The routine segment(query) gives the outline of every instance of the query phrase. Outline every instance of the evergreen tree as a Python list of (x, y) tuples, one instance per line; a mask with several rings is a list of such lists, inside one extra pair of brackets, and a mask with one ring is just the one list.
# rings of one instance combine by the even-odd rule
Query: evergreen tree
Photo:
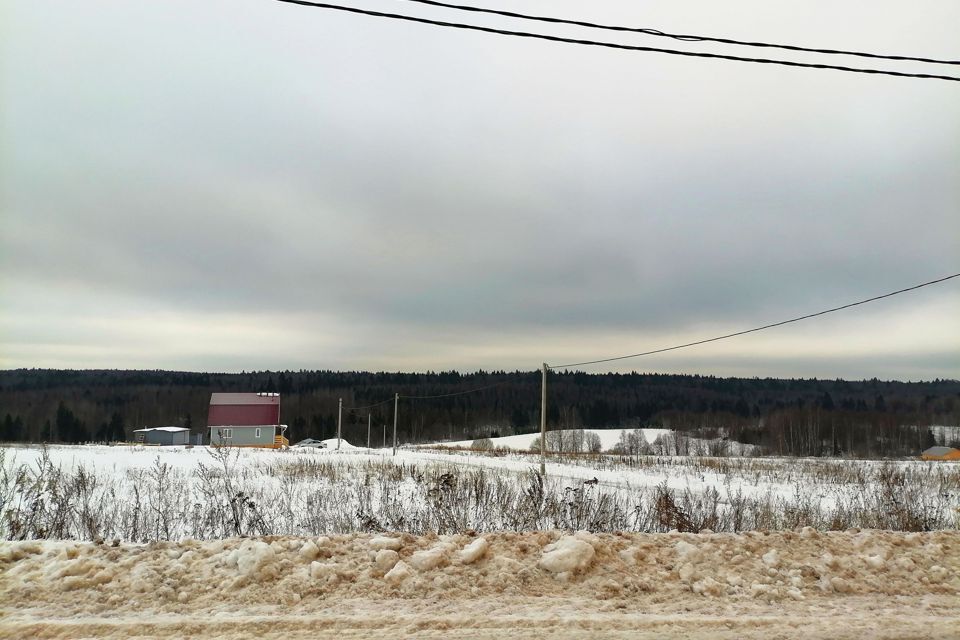
[(89, 435), (85, 425), (61, 401), (58, 406), (56, 417), (56, 425), (57, 437), (59, 441), (75, 443), (83, 442), (89, 439)]
[(828, 411), (834, 409), (834, 402), (832, 397), (829, 392), (824, 392), (821, 398), (820, 403), (821, 408)]
[(0, 428), (0, 441), (11, 442), (18, 440), (18, 434), (15, 434), (14, 423), (12, 416), (8, 413), (7, 413)]
[(111, 416), (108, 430), (107, 439), (111, 441), (117, 441), (122, 442), (127, 440), (122, 416), (118, 412), (114, 412)]
[(886, 411), (886, 403), (883, 395), (878, 395), (875, 399), (874, 407), (875, 411), (883, 412)]

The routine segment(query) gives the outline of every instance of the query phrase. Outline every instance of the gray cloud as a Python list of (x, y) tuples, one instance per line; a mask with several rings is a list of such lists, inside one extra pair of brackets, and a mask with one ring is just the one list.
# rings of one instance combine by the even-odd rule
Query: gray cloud
[[(955, 271), (960, 253), (960, 97), (950, 84), (623, 54), (402, 25), (252, 1), (238, 2), (101, 3), (96, 11), (56, 3), (14, 2), (3, 48), (2, 179), (3, 366), (50, 365), (52, 344), (59, 347), (56, 364), (239, 369), (292, 366), (455, 368), (536, 366), (538, 359), (632, 350), (635, 343), (716, 333), (813, 311)], [(852, 33), (839, 12), (832, 21), (760, 9), (724, 14), (707, 2), (681, 8), (665, 2), (645, 7), (644, 21), (661, 28), (951, 56), (959, 8), (938, 2), (919, 18), (894, 3), (880, 3), (868, 28)], [(813, 342), (804, 360), (760, 354), (694, 361), (701, 369), (747, 373), (751, 362), (768, 374), (828, 370), (960, 376), (958, 360), (923, 354), (907, 338), (890, 337), (903, 353), (882, 363), (861, 353), (839, 359)], [(914, 325), (945, 353), (957, 353), (957, 327), (935, 315)], [(952, 284), (901, 302), (949, 314), (930, 300), (960, 301)], [(639, 21), (634, 5), (610, 3), (589, 16), (626, 24)], [(544, 12), (587, 17), (583, 4), (544, 3)], [(240, 327), (221, 352), (215, 336), (227, 317)], [(311, 323), (337, 337), (335, 346), (311, 339)], [(126, 351), (113, 351), (110, 335), (129, 332)], [(885, 317), (888, 306), (858, 311), (858, 318)], [(840, 336), (856, 332), (854, 321), (829, 325)], [(244, 344), (242, 328), (257, 325), (259, 339)], [(283, 336), (299, 339), (279, 350), (270, 345)]]

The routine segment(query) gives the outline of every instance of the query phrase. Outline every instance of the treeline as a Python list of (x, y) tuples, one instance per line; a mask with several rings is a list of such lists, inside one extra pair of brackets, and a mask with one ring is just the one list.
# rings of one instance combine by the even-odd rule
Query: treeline
[[(368, 413), (372, 424), (371, 442), (381, 444), (384, 424), (392, 430), (394, 392), (406, 396), (435, 396), (480, 390), (442, 398), (417, 399), (401, 398), (397, 422), (400, 442), (470, 439), (535, 431), (540, 423), (540, 372), (483, 371), (467, 374), (444, 372), (419, 374), (316, 371), (244, 372), (240, 374), (105, 370), (20, 370), (0, 371), (0, 441), (86, 442), (131, 439), (133, 429), (149, 426), (183, 426), (204, 434), (210, 393), (272, 391), (281, 393), (281, 421), (289, 426), (290, 440), (333, 437), (336, 431), (338, 398), (344, 399), (343, 434), (352, 444), (366, 444)], [(705, 437), (722, 437), (757, 445), (766, 452), (785, 455), (912, 455), (929, 444), (949, 444), (950, 436), (927, 425), (960, 425), (960, 380), (919, 382), (736, 378), (659, 374), (588, 374), (580, 372), (551, 372), (549, 382), (548, 422), (551, 429), (578, 428), (665, 427)], [(383, 402), (368, 409), (349, 409)]]

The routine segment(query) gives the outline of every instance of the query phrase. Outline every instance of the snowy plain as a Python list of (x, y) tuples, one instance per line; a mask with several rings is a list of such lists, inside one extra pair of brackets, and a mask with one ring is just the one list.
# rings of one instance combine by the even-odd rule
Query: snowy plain
[[(539, 442), (540, 437), (539, 433), (524, 434), (496, 437), (490, 439), (493, 446), (507, 448), (523, 452), (529, 451), (532, 445)], [(633, 431), (632, 429), (584, 429), (583, 432), (596, 434), (599, 439), (603, 451), (609, 451), (617, 445), (623, 433)], [(654, 444), (658, 437), (670, 435), (672, 431), (668, 429), (652, 428), (637, 429), (643, 436), (648, 444)], [(469, 448), (474, 440), (464, 440), (441, 443), (447, 446)]]
[[(207, 447), (84, 446), (10, 447), (0, 449), (0, 505), (9, 516), (0, 523), (0, 538), (49, 537), (55, 525), (63, 538), (133, 540), (224, 537), (232, 534), (309, 535), (388, 529), (417, 533), (587, 527), (597, 531), (740, 530), (811, 526), (823, 530), (863, 527), (908, 530), (951, 529), (960, 525), (960, 465), (953, 463), (827, 459), (635, 455), (631, 456), (548, 456), (545, 476), (538, 476), (540, 456), (530, 453), (527, 434), (514, 451), (481, 452), (450, 447), (405, 447), (398, 449), (365, 449), (331, 439), (325, 448), (215, 450)], [(619, 440), (618, 430), (604, 435), (607, 443)], [(91, 505), (105, 502), (111, 508), (94, 511)], [(663, 434), (643, 434), (651, 443)], [(55, 495), (72, 491), (70, 499)], [(145, 517), (161, 511), (164, 517)]]
[[(527, 434), (513, 451), (480, 452), (450, 448), (365, 449), (331, 441), (326, 449), (215, 450), (204, 447), (80, 446), (0, 448), (0, 502), (5, 515), (0, 550), (0, 638), (368, 638), (373, 635), (418, 638), (689, 638), (951, 638), (960, 620), (955, 604), (960, 596), (960, 463), (685, 456), (549, 456), (546, 477), (538, 476), (539, 456), (530, 454)], [(882, 531), (932, 525), (933, 532)], [(908, 518), (891, 521), (898, 507)]]
[[(879, 461), (817, 458), (714, 458), (698, 456), (649, 456), (638, 457), (639, 465), (606, 464), (603, 458), (568, 456), (547, 456), (546, 476), (569, 484), (597, 480), (597, 485), (613, 490), (648, 489), (662, 485), (674, 490), (697, 493), (714, 490), (724, 495), (735, 492), (751, 497), (764, 496), (791, 498), (799, 491), (811, 493), (830, 505), (832, 496), (841, 494), (844, 487), (835, 477), (838, 470), (868, 473), (888, 463)], [(276, 485), (278, 467), (295, 467), (300, 463), (323, 462), (346, 467), (366, 463), (420, 466), (439, 469), (486, 469), (516, 478), (539, 468), (540, 456), (529, 453), (529, 445), (536, 437), (528, 434), (494, 439), (495, 447), (516, 448), (514, 453), (491, 455), (469, 450), (472, 441), (446, 442), (435, 448), (430, 445), (392, 449), (365, 449), (341, 440), (339, 450), (336, 438), (325, 441), (326, 448), (292, 448), (282, 451), (240, 447), (231, 451), (237, 473), (261, 474), (260, 482)], [(154, 446), (55, 445), (44, 448), (33, 446), (0, 448), (8, 468), (23, 466), (35, 468), (45, 452), (53, 466), (69, 470), (84, 468), (98, 475), (119, 480), (140, 477), (159, 463), (185, 474), (192, 474), (201, 465), (215, 465), (210, 447)], [(895, 462), (896, 467), (920, 473), (948, 469), (957, 470), (957, 465), (907, 460)], [(616, 444), (621, 430), (610, 430), (605, 434), (600, 430), (605, 450)], [(649, 444), (667, 430), (646, 429), (644, 434)]]

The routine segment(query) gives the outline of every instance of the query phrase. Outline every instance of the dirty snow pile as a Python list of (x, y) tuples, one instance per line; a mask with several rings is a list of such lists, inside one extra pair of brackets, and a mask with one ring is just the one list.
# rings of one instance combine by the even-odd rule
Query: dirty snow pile
[(543, 637), (574, 637), (590, 631), (617, 637), (682, 637), (695, 630), (711, 629), (710, 637), (764, 637), (802, 627), (806, 637), (908, 637), (922, 629), (923, 637), (947, 637), (960, 621), (960, 532), (905, 533), (855, 530), (825, 533), (806, 528), (798, 531), (733, 533), (598, 534), (554, 531), (417, 537), (407, 534), (380, 534), (247, 538), (142, 545), (61, 541), (7, 542), (0, 544), (0, 637), (175, 637), (193, 634), (235, 638), (369, 637), (374, 630), (419, 637)]

